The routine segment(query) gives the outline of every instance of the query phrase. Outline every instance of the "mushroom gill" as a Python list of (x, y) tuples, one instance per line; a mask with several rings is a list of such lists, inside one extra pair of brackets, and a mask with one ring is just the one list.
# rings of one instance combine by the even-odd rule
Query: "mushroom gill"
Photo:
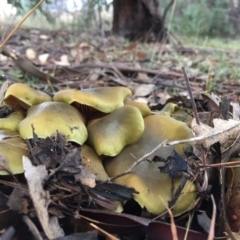
[[(176, 120), (167, 115), (156, 115), (152, 116), (149, 116), (144, 119), (145, 125), (145, 129), (143, 134), (137, 142), (124, 148), (116, 157), (105, 159), (104, 164), (106, 171), (110, 177), (113, 177), (128, 170), (135, 162), (137, 160), (154, 149), (158, 145), (165, 140), (171, 141), (174, 140), (186, 139), (193, 136), (191, 129), (186, 126), (186, 124)], [(136, 188), (134, 189), (140, 193), (134, 195), (134, 199), (143, 207), (145, 207), (150, 212), (154, 214), (159, 215), (166, 211), (165, 205), (168, 205), (168, 201), (172, 199), (171, 192), (172, 187), (175, 192), (179, 185), (181, 178), (172, 179), (166, 174), (160, 172), (158, 167), (162, 165), (160, 163), (144, 161), (134, 168), (134, 173), (126, 175), (115, 180), (114, 182)], [(193, 182), (187, 181), (187, 182), (175, 205), (172, 210), (174, 215), (179, 215), (190, 209), (193, 205), (196, 195), (196, 188)], [(161, 156), (162, 158), (166, 158), (172, 154), (174, 147), (173, 146), (169, 146), (160, 149), (147, 158), (150, 160), (155, 156)], [(183, 145), (176, 145), (175, 149), (178, 153), (183, 154)]]

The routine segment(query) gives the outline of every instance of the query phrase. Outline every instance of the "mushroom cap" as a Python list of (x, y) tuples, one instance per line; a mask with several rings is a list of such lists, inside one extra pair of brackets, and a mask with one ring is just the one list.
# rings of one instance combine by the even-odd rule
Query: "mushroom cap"
[[(22, 155), (23, 156), (27, 156), (28, 154), (28, 149), (26, 145), (22, 139), (17, 132), (9, 130), (0, 130), (0, 153), (6, 160), (9, 168), (13, 174), (18, 174), (23, 173)], [(0, 175), (9, 175), (9, 173), (8, 172), (4, 170), (0, 170)]]
[(8, 129), (13, 131), (17, 131), (19, 123), (24, 119), (24, 114), (22, 112), (18, 111), (17, 111), (15, 112), (14, 112), (10, 114), (6, 117), (4, 118), (0, 118), (0, 129)]
[(191, 124), (193, 117), (188, 113), (192, 110), (183, 107), (179, 107), (177, 104), (173, 103), (169, 102), (171, 103), (167, 103), (161, 111), (162, 112), (168, 114), (175, 119), (189, 124), (190, 122)]
[(142, 114), (143, 118), (144, 117), (151, 115), (151, 111), (149, 107), (146, 104), (129, 99), (131, 98), (126, 98), (124, 102), (124, 105), (130, 105), (135, 107), (139, 109)]
[(102, 118), (91, 121), (87, 127), (89, 136), (87, 141), (89, 145), (93, 147), (97, 153), (99, 155), (116, 156), (125, 146), (133, 143), (137, 141), (141, 136), (144, 130), (144, 121), (140, 111), (136, 108), (132, 106), (123, 106), (110, 114)]
[(19, 133), (23, 139), (28, 139), (33, 138), (33, 134), (32, 127), (33, 126), (35, 132), (39, 138), (45, 138), (50, 136), (58, 131), (64, 135), (68, 141), (75, 142), (79, 144), (83, 144), (87, 138), (87, 130), (84, 124), (85, 121), (82, 115), (73, 107), (65, 103), (55, 102), (46, 102), (30, 107), (27, 112), (27, 116), (24, 120), (20, 122), (19, 127)]
[[(141, 138), (135, 143), (125, 147), (115, 158), (109, 158), (104, 161), (104, 166), (109, 176), (112, 177), (124, 172), (132, 166), (136, 160), (150, 152), (159, 144), (165, 140), (170, 140), (168, 141), (184, 139), (192, 136), (192, 131), (188, 128), (186, 124), (176, 120), (167, 115), (152, 115), (154, 116), (149, 116), (144, 119), (145, 125), (145, 129)], [(134, 169), (134, 173), (116, 179), (115, 182), (135, 188), (140, 193), (134, 195), (134, 199), (143, 207), (145, 207), (150, 212), (157, 215), (162, 214), (166, 209), (159, 196), (161, 196), (166, 206), (171, 197), (172, 179), (166, 174), (160, 172), (158, 168), (162, 163), (145, 161), (135, 167)], [(196, 189), (194, 184), (188, 181), (183, 190), (180, 198), (179, 198), (172, 211), (175, 216), (183, 213), (191, 208), (196, 197)], [(171, 146), (160, 149), (147, 158), (151, 160), (155, 156), (159, 156), (166, 158), (172, 154), (175, 147)], [(174, 191), (175, 191), (180, 181), (180, 177), (173, 179), (174, 185)], [(182, 146), (175, 146), (176, 152), (183, 153)]]
[(131, 95), (130, 89), (123, 87), (100, 87), (96, 88), (87, 89), (79, 90), (63, 90), (56, 93), (52, 99), (56, 102), (64, 102), (70, 104), (74, 106), (82, 112), (87, 111), (97, 110), (105, 113), (109, 113), (123, 106), (125, 98)]
[(102, 181), (106, 181), (109, 177), (106, 172), (104, 168), (101, 160), (94, 150), (90, 147), (87, 145), (85, 144), (81, 146), (81, 151), (80, 155), (82, 160), (82, 163), (85, 168), (91, 172), (96, 175), (96, 179)]
[(36, 90), (25, 84), (19, 83), (13, 83), (7, 90), (5, 94), (4, 101), (7, 105), (13, 108), (20, 108), (25, 110), (29, 108), (31, 106), (36, 105), (43, 102), (52, 101), (52, 98), (47, 94), (41, 91)]

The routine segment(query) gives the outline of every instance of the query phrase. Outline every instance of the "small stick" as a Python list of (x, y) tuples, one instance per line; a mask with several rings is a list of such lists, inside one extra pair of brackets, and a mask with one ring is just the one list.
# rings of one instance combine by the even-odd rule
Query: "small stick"
[(213, 196), (211, 193), (211, 198), (213, 207), (212, 220), (211, 219), (210, 229), (209, 233), (208, 238), (207, 240), (214, 240), (215, 225), (216, 217), (216, 204)]
[(196, 119), (197, 124), (200, 125), (199, 115), (198, 117), (198, 115), (196, 106), (193, 96), (190, 84), (189, 79), (186, 72), (184, 67), (182, 67), (182, 69), (184, 76), (187, 86), (188, 91), (190, 96), (191, 103), (193, 110), (194, 116)]
[(229, 161), (231, 162), (219, 163), (211, 164), (201, 165), (200, 168), (205, 168), (203, 169), (218, 167), (225, 167), (223, 166), (228, 167), (230, 167), (238, 165), (240, 165), (240, 161)]
[(170, 228), (171, 226), (172, 239), (174, 240), (178, 240), (177, 231), (176, 224), (175, 226), (174, 218), (173, 214), (171, 210), (164, 201), (160, 195), (159, 196), (159, 197), (164, 206), (167, 210), (168, 214), (169, 214), (171, 223)]
[(91, 228), (92, 227), (101, 233), (110, 240), (120, 240), (111, 234), (107, 232), (101, 228), (96, 225), (92, 223), (90, 223)]
[(164, 141), (157, 146), (150, 152), (146, 154), (140, 158), (135, 162), (134, 163), (129, 169), (122, 173), (108, 179), (107, 181), (112, 181), (120, 177), (124, 176), (128, 174), (133, 173), (133, 170), (137, 165), (146, 160), (146, 158), (153, 154), (155, 152), (162, 147), (163, 147), (166, 142), (166, 140)]
[(0, 51), (2, 50), (4, 46), (9, 40), (12, 36), (19, 28), (28, 17), (44, 2), (44, 0), (40, 0), (38, 4), (32, 9), (30, 11), (15, 27), (3, 42), (4, 43), (0, 44)]

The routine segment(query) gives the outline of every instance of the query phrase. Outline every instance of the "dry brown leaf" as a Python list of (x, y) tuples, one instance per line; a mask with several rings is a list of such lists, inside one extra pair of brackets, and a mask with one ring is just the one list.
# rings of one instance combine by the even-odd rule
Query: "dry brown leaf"
[(88, 50), (90, 47), (88, 43), (84, 42), (83, 41), (80, 45), (79, 43), (79, 48), (83, 49), (84, 50)]
[(202, 139), (198, 140), (198, 143), (202, 143), (205, 148), (208, 148), (215, 143), (218, 142), (221, 144), (221, 148), (223, 151), (229, 147), (234, 141), (238, 136), (240, 131), (240, 121), (236, 121), (231, 119), (229, 120), (215, 119), (213, 120), (214, 128), (211, 127), (202, 123), (199, 125), (197, 124), (195, 119), (194, 118), (191, 125), (193, 131), (197, 137), (205, 137)]
[[(148, 74), (144, 73), (138, 72), (138, 78), (143, 81), (149, 81), (149, 79)], [(135, 63), (135, 67), (138, 69), (141, 69), (142, 68), (140, 64), (139, 63)]]
[(63, 66), (70, 66), (70, 64), (68, 60), (68, 56), (67, 55), (63, 55), (60, 57), (60, 61), (54, 61), (56, 65)]
[(153, 92), (155, 85), (153, 84), (141, 84), (140, 86), (136, 88), (134, 95), (134, 96), (139, 97), (144, 97), (149, 95)]
[(75, 174), (74, 176), (76, 181), (80, 181), (82, 184), (91, 188), (94, 188), (96, 185), (96, 176), (92, 173), (82, 166), (78, 166), (81, 168), (81, 172), (79, 174)]
[(49, 57), (49, 53), (45, 53), (40, 55), (39, 54), (38, 59), (41, 65), (45, 65), (46, 64)]
[[(236, 239), (240, 239), (240, 231), (236, 233), (234, 232), (232, 232), (232, 233), (235, 238)], [(232, 238), (227, 238), (227, 240), (232, 240)], [(227, 233), (226, 235), (228, 235)]]
[(239, 120), (240, 114), (240, 106), (238, 102), (237, 103), (231, 102), (231, 105), (233, 109), (232, 113), (233, 115), (233, 119), (235, 120)]
[(5, 93), (9, 86), (9, 81), (8, 80), (4, 82), (3, 83), (0, 90), (0, 105), (1, 105), (4, 99), (4, 97)]
[(134, 43), (130, 43), (126, 48), (125, 46), (125, 50), (130, 51), (131, 51), (137, 47), (138, 43), (136, 42), (132, 42)]
[(47, 40), (51, 37), (50, 36), (42, 34), (38, 37), (43, 40)]
[(14, 189), (9, 197), (7, 204), (11, 209), (18, 212), (19, 213), (28, 214), (29, 212), (29, 208), (28, 210), (29, 204), (26, 197), (28, 194), (24, 191), (20, 189), (16, 188), (14, 188)]
[(2, 54), (0, 54), (0, 62), (6, 62), (8, 58), (9, 57), (7, 57)]
[(147, 58), (147, 53), (142, 51), (137, 51), (136, 54), (137, 59), (142, 60)]
[(27, 180), (29, 188), (29, 192), (33, 202), (33, 204), (39, 220), (46, 235), (49, 239), (54, 239), (59, 237), (64, 236), (64, 234), (63, 230), (59, 225), (57, 217), (53, 216), (54, 217), (50, 217), (48, 213), (48, 207), (51, 202), (50, 196), (49, 192), (44, 190), (42, 185), (43, 181), (47, 176), (47, 171), (45, 166), (43, 165), (36, 166), (36, 167), (32, 165), (30, 159), (25, 156), (23, 156), (23, 164), (25, 172), (25, 177)]
[(36, 57), (36, 53), (32, 48), (28, 48), (28, 50), (27, 48), (25, 54), (28, 59), (30, 60), (34, 60)]

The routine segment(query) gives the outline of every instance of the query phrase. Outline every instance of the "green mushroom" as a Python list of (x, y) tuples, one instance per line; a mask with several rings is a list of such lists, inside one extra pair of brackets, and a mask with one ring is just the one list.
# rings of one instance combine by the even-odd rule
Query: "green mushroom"
[(96, 179), (102, 181), (106, 181), (109, 177), (106, 172), (104, 168), (101, 160), (94, 150), (89, 146), (85, 144), (81, 146), (81, 151), (80, 155), (82, 160), (82, 163), (85, 168), (91, 172), (96, 175)]
[(88, 138), (87, 143), (94, 148), (98, 155), (115, 156), (120, 153), (123, 148), (127, 145), (131, 144), (137, 141), (141, 136), (144, 130), (144, 121), (141, 112), (135, 107), (126, 105), (116, 110), (110, 114), (102, 118), (97, 119), (93, 120), (89, 123), (87, 127), (88, 133)]
[(131, 95), (130, 89), (123, 87), (100, 87), (96, 88), (78, 90), (74, 90), (70, 89), (57, 92), (53, 97), (53, 101), (58, 102), (64, 102), (74, 106), (82, 113), (90, 113), (98, 111), (105, 113), (110, 113), (124, 105), (124, 101), (127, 97)]
[(3, 129), (8, 129), (13, 131), (17, 131), (18, 130), (18, 126), (20, 122), (24, 119), (24, 114), (22, 112), (18, 111), (14, 112), (13, 112), (6, 117), (2, 118), (0, 118), (0, 127), (1, 131)]
[(84, 118), (74, 107), (70, 105), (65, 103), (55, 102), (45, 102), (38, 105), (33, 106), (28, 109), (26, 118), (20, 122), (19, 127), (19, 133), (23, 139), (29, 139), (33, 138), (33, 132), (32, 125), (35, 132), (39, 138), (45, 138), (50, 136), (58, 131), (66, 137), (67, 141), (71, 141), (77, 143), (81, 145), (85, 142), (88, 136)]
[[(14, 174), (19, 174), (24, 172), (23, 167), (22, 160), (22, 156), (27, 156), (28, 154), (28, 149), (26, 145), (22, 139), (17, 132), (9, 130), (0, 130), (0, 154), (3, 158), (1, 162), (3, 163), (3, 159), (5, 159), (7, 166), (8, 169)], [(2, 165), (0, 168), (0, 175), (9, 175), (9, 172), (3, 169)]]
[(10, 86), (7, 90), (5, 94), (4, 101), (8, 106), (13, 108), (16, 109), (26, 110), (31, 106), (39, 104), (43, 102), (47, 102), (52, 101), (52, 98), (47, 94), (41, 91), (37, 90), (36, 90), (25, 84), (19, 83), (15, 83)]
[(151, 115), (151, 111), (149, 107), (146, 104), (129, 99), (131, 98), (126, 98), (124, 102), (124, 105), (128, 105), (133, 106), (139, 109), (142, 114), (143, 118), (144, 117)]
[[(186, 139), (193, 136), (191, 129), (184, 123), (176, 120), (167, 115), (156, 115), (152, 116), (149, 116), (144, 119), (145, 125), (145, 129), (143, 134), (137, 142), (124, 148), (116, 157), (104, 159), (104, 166), (109, 176), (113, 177), (126, 171), (140, 158), (152, 151), (157, 146), (165, 140), (171, 141), (176, 140)], [(134, 199), (138, 202), (141, 207), (145, 207), (151, 214), (160, 215), (166, 211), (166, 206), (171, 199), (172, 180), (174, 192), (179, 185), (181, 178), (171, 179), (168, 174), (160, 173), (159, 166), (163, 165), (160, 163), (144, 161), (135, 167), (132, 173), (116, 179), (115, 182), (129, 187), (133, 187), (140, 193), (134, 195)], [(194, 204), (196, 196), (196, 189), (195, 184), (188, 180), (172, 210), (173, 214), (176, 216), (181, 214), (191, 209)], [(160, 149), (147, 158), (152, 160), (155, 155), (165, 158), (171, 155), (174, 149), (180, 154), (183, 154), (183, 145), (178, 144), (176, 147), (168, 146)]]

